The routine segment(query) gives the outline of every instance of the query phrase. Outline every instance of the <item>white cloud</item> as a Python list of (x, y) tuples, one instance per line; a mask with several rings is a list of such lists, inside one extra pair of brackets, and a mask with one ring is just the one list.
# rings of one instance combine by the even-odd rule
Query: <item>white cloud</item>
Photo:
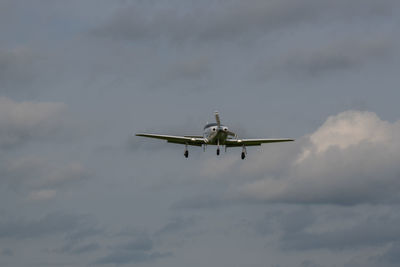
[(338, 147), (343, 150), (353, 145), (358, 145), (362, 142), (367, 142), (376, 144), (389, 142), (392, 137), (392, 133), (391, 129), (392, 125), (388, 122), (382, 121), (375, 113), (369, 112), (347, 111), (334, 116), (329, 117), (323, 125), (314, 133), (309, 138), (312, 146), (304, 149), (303, 153), (299, 159), (298, 163), (308, 157), (313, 153), (322, 154), (332, 147)]
[[(309, 142), (300, 142), (301, 150), (297, 154), (292, 152), (298, 149), (294, 146), (293, 150), (287, 152), (287, 163), (272, 167), (281, 171), (269, 176), (274, 170), (264, 168), (264, 178), (241, 186), (239, 190), (241, 196), (252, 200), (273, 202), (349, 204), (383, 202), (397, 197), (397, 193), (400, 188), (400, 167), (398, 163), (400, 159), (400, 143), (398, 139), (400, 135), (400, 121), (392, 123), (380, 119), (375, 113), (370, 112), (348, 111), (328, 118), (324, 124), (315, 132), (305, 138)], [(244, 171), (251, 174), (251, 168)], [(261, 159), (258, 164), (263, 164)]]

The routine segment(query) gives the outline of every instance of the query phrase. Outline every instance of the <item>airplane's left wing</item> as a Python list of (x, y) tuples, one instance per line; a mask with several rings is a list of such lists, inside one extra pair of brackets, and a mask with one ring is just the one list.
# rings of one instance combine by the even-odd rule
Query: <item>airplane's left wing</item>
[(197, 136), (181, 136), (165, 135), (157, 134), (143, 133), (139, 133), (135, 135), (145, 137), (159, 139), (165, 140), (170, 143), (185, 144), (195, 146), (200, 146), (206, 143), (203, 137)]
[(269, 143), (286, 142), (290, 142), (295, 140), (293, 139), (228, 139), (225, 141), (225, 145), (228, 147), (250, 146), (259, 146), (264, 143)]

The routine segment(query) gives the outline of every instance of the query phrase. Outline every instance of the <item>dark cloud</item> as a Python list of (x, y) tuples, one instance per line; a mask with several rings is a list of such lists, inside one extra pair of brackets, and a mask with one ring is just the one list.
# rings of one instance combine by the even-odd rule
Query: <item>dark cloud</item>
[(172, 256), (172, 254), (170, 253), (162, 253), (156, 252), (152, 253), (148, 253), (140, 251), (128, 251), (124, 250), (122, 251), (116, 251), (102, 258), (98, 259), (95, 263), (100, 265), (105, 264), (111, 264), (120, 265), (132, 263), (135, 264), (135, 263), (150, 262), (163, 258)]
[(286, 207), (285, 211), (280, 210), (267, 212), (263, 218), (252, 225), (257, 234), (265, 235), (269, 235), (277, 231), (282, 231), (285, 233), (291, 233), (289, 234), (297, 233), (303, 231), (308, 227), (313, 224), (316, 220), (315, 215), (310, 208), (300, 207), (293, 210), (287, 209)]
[(224, 204), (228, 204), (219, 196), (211, 195), (199, 195), (197, 196), (196, 196), (185, 198), (174, 203), (172, 206), (173, 209), (203, 209), (216, 208)]
[[(281, 240), (283, 249), (298, 250), (322, 249), (335, 250), (353, 250), (368, 247), (384, 246), (393, 242), (398, 242), (400, 238), (400, 232), (395, 225), (400, 221), (397, 213), (391, 214), (372, 214), (364, 219), (360, 216), (353, 218), (353, 225), (349, 227), (340, 226), (340, 225), (324, 230), (315, 230), (316, 228), (321, 227), (325, 224), (329, 224), (329, 222), (313, 221), (308, 224), (294, 230), (282, 227), (283, 233)], [(316, 213), (314, 217), (322, 213)]]
[(37, 220), (26, 220), (22, 219), (14, 220), (2, 220), (0, 223), (0, 238), (26, 239), (27, 238), (38, 238), (46, 236), (57, 235), (63, 235), (74, 232), (87, 225), (87, 217), (83, 216), (73, 215), (56, 212), (54, 213), (50, 213)]
[(146, 235), (141, 235), (139, 236), (133, 240), (127, 243), (117, 246), (117, 249), (122, 250), (126, 250), (133, 251), (131, 250), (138, 251), (149, 251), (153, 249), (153, 241)]
[(144, 233), (138, 235), (132, 240), (128, 242), (117, 245), (110, 249), (113, 251), (107, 255), (96, 260), (94, 264), (111, 264), (120, 265), (132, 263), (150, 262), (158, 259), (172, 256), (172, 253), (168, 252), (166, 253), (162, 253), (155, 250), (153, 240), (146, 234), (142, 234)]
[(304, 260), (301, 264), (300, 266), (303, 267), (323, 267), (323, 265), (318, 264), (311, 260)]
[(90, 244), (83, 245), (75, 248), (71, 250), (71, 253), (74, 254), (81, 254), (91, 252), (93, 252), (98, 250), (102, 247), (99, 244), (95, 243), (88, 243)]
[(390, 263), (388, 264), (393, 264), (393, 266), (398, 265), (400, 262), (400, 243), (398, 240), (397, 242), (393, 242), (384, 252), (379, 255), (375, 257), (371, 257), (371, 260), (380, 264), (385, 264)]
[(100, 244), (99, 244), (95, 242), (91, 242), (93, 243), (82, 244), (84, 245), (79, 245), (71, 243), (69, 243), (63, 247), (59, 249), (54, 250), (54, 252), (61, 253), (67, 253), (73, 255), (78, 255), (86, 253), (89, 253), (97, 251), (102, 248), (101, 247)]
[(173, 219), (172, 219), (165, 225), (154, 234), (156, 235), (173, 234), (186, 229), (192, 226), (196, 223), (196, 219), (192, 217), (190, 218), (185, 218), (177, 217)]
[(266, 32), (288, 26), (295, 27), (301, 23), (308, 22), (324, 21), (326, 19), (354, 19), (354, 17), (366, 17), (384, 15), (389, 15), (392, 8), (397, 5), (395, 1), (389, 0), (379, 2), (354, 0), (350, 1), (320, 1), (314, 0), (296, 1), (292, 0), (278, 1), (265, 1), (255, 0), (245, 2), (239, 1), (226, 1), (209, 3), (213, 8), (207, 8), (194, 2), (187, 3), (178, 5), (173, 8), (171, 6), (138, 4), (130, 5), (121, 8), (107, 24), (92, 31), (99, 36), (105, 36), (117, 39), (138, 40), (145, 40), (157, 38), (165, 38), (177, 41), (196, 40), (228, 40), (252, 33)]
[(268, 58), (257, 66), (255, 71), (261, 77), (270, 77), (271, 73), (282, 72), (290, 73), (292, 75), (303, 75), (318, 76), (331, 71), (343, 71), (362, 68), (372, 61), (376, 61), (388, 59), (396, 52), (394, 48), (397, 44), (397, 41), (385, 33), (368, 34), (368, 37), (358, 33), (359, 37), (354, 38), (354, 34), (350, 36), (333, 37), (326, 33), (325, 40), (318, 44), (303, 46), (300, 42), (297, 47), (278, 55)]

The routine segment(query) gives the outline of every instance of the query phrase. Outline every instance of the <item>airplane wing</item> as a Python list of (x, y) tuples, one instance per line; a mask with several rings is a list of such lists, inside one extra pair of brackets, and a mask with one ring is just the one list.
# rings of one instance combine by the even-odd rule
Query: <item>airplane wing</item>
[(232, 147), (247, 146), (259, 146), (264, 143), (269, 143), (286, 142), (290, 142), (295, 140), (293, 139), (228, 139), (225, 141), (225, 145), (228, 147)]
[(159, 139), (165, 140), (170, 143), (185, 144), (195, 146), (200, 146), (206, 143), (203, 137), (199, 136), (181, 136), (165, 135), (157, 134), (143, 133), (139, 133), (135, 135), (145, 137)]

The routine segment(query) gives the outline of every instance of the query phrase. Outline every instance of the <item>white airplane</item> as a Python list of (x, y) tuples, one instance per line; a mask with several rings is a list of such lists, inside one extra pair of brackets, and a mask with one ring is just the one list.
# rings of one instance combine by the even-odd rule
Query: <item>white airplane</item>
[(204, 127), (204, 131), (203, 136), (180, 136), (166, 135), (146, 133), (137, 133), (136, 136), (140, 136), (165, 140), (170, 143), (184, 144), (185, 146), (184, 156), (187, 158), (189, 154), (188, 149), (187, 150), (188, 145), (195, 146), (203, 146), (204, 151), (207, 145), (217, 145), (216, 155), (220, 155), (220, 146), (225, 146), (225, 152), (227, 147), (242, 147), (241, 159), (244, 159), (247, 153), (246, 146), (259, 146), (264, 143), (289, 142), (295, 139), (239, 139), (235, 133), (229, 131), (228, 127), (221, 125), (219, 114), (216, 110), (215, 115), (216, 123), (209, 123)]

